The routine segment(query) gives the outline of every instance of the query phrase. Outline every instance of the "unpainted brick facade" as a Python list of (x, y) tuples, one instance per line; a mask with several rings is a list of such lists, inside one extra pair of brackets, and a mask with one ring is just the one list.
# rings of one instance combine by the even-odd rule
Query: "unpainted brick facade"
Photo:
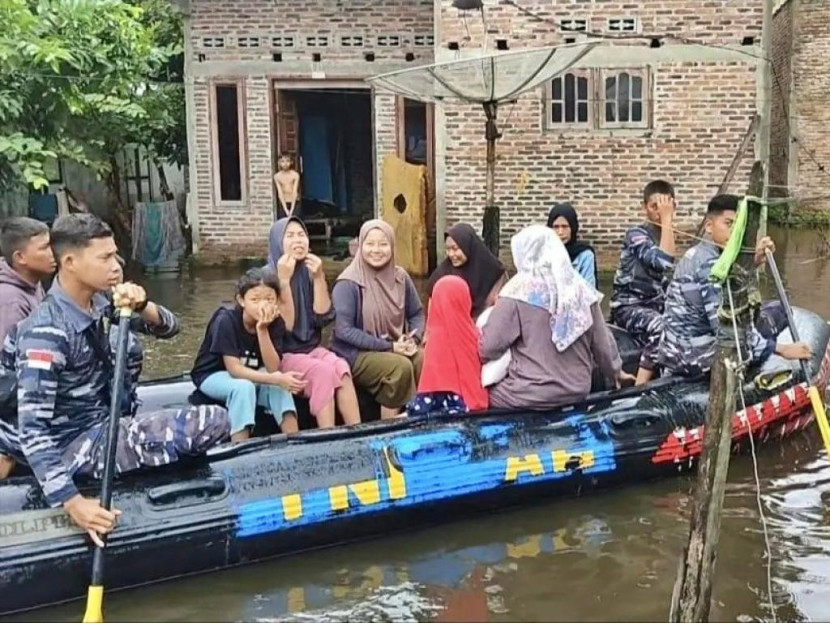
[[(579, 210), (585, 238), (597, 243), (607, 266), (615, 263), (623, 231), (641, 216), (641, 188), (652, 178), (665, 178), (677, 186), (680, 226), (696, 225), (707, 202), (723, 179), (756, 112), (756, 59), (749, 55), (743, 62), (685, 62), (649, 66), (650, 127), (641, 130), (561, 129), (546, 124), (543, 93), (525, 94), (514, 106), (506, 105), (501, 112), (503, 137), (498, 144), (497, 202), (502, 208), (502, 240), (524, 225), (544, 219), (553, 201), (571, 200)], [(717, 1), (657, 0), (639, 4), (609, 0), (579, 1), (524, 0), (518, 4), (549, 21), (542, 22), (506, 4), (494, 4), (489, 10), (487, 24), (490, 40), (507, 39), (511, 48), (562, 44), (574, 34), (561, 32), (556, 26), (562, 20), (584, 20), (588, 31), (609, 33), (609, 19), (634, 17), (639, 33), (686, 37), (713, 45), (737, 45), (747, 35), (759, 43), (763, 20), (762, 3), (753, 0)], [(448, 222), (464, 219), (479, 221), (483, 206), (484, 183), (483, 115), (478, 108), (456, 106), (447, 108), (446, 206)], [(439, 45), (463, 40), (469, 26), (473, 40), (481, 36), (480, 22), (460, 19), (448, 0), (442, 2)], [(738, 192), (745, 189), (753, 158), (751, 144), (729, 189)], [(664, 46), (681, 43), (664, 38)], [(746, 47), (750, 53), (757, 53), (757, 47)], [(620, 67), (637, 71), (643, 67)]]
[[(544, 18), (539, 20), (501, 1), (485, 1), (489, 45), (503, 39), (511, 49), (560, 44), (576, 34), (560, 29), (560, 20), (576, 20), (570, 25), (600, 33), (636, 33), (660, 35), (663, 46), (681, 45), (680, 36), (716, 46), (738, 46), (744, 37), (753, 37), (757, 45), (745, 47), (746, 56), (727, 60), (685, 60), (589, 70), (579, 75), (591, 76), (590, 95), (583, 103), (591, 109), (591, 125), (553, 124), (550, 89), (526, 93), (500, 110), (496, 199), (502, 210), (503, 242), (523, 225), (543, 219), (553, 201), (571, 200), (580, 210), (585, 238), (597, 243), (605, 258), (616, 256), (623, 231), (640, 217), (640, 190), (651, 178), (665, 178), (676, 184), (681, 226), (696, 224), (706, 203), (723, 179), (756, 112), (756, 59), (762, 26), (762, 3), (757, 0), (652, 0), (642, 4), (611, 0), (518, 0), (522, 7)], [(265, 243), (273, 199), (273, 81), (311, 80), (311, 71), (323, 69), (327, 80), (359, 80), (383, 71), (454, 58), (447, 45), (456, 41), (461, 48), (480, 46), (484, 32), (477, 12), (463, 16), (446, 0), (227, 0), (190, 0), (190, 24), (195, 107), (194, 206), (198, 213), (201, 250), (230, 249), (238, 256), (252, 243), (258, 251)], [(483, 111), (473, 105), (444, 104), (444, 126), (436, 125), (445, 156), (436, 161), (440, 207), (447, 225), (465, 219), (479, 225), (484, 205), (485, 148)], [(238, 78), (245, 94), (247, 196), (240, 206), (221, 206), (215, 198), (210, 125), (210, 81)], [(640, 77), (642, 121), (631, 127), (606, 127), (604, 80), (622, 73)], [(377, 93), (373, 102), (375, 170), (385, 154), (397, 151), (395, 96)], [(745, 187), (752, 159), (751, 144), (729, 189), (740, 193)], [(397, 48), (377, 47), (377, 36), (404, 34)], [(282, 50), (282, 62), (274, 62), (275, 43), (285, 43), (284, 37), (293, 37), (294, 47)], [(343, 47), (341, 36), (364, 36), (364, 48)], [(321, 63), (304, 62), (314, 51), (323, 54)], [(363, 54), (370, 50), (377, 54), (376, 63), (365, 63)], [(648, 46), (648, 40), (625, 40), (618, 44)], [(327, 37), (328, 47), (321, 48), (311, 37)], [(414, 63), (402, 60), (408, 50), (418, 55)]]
[(830, 209), (827, 190), (830, 186), (830, 142), (827, 137), (830, 124), (830, 35), (827, 25), (830, 20), (830, 4), (825, 0), (787, 0), (778, 7), (773, 20), (773, 104), (771, 150), (771, 184), (778, 195), (790, 195), (799, 199), (800, 206), (816, 209)]
[[(276, 170), (274, 100), (274, 86), (292, 86), (302, 81), (303, 86), (360, 89), (368, 76), (433, 61), (434, 5), (430, 0), (191, 0), (187, 9), (191, 49), (188, 61), (193, 80), (194, 117), (190, 126), (195, 135), (192, 196), (193, 210), (197, 213), (200, 251), (236, 257), (248, 254), (261, 254), (266, 246), (276, 192), (271, 179)], [(239, 84), (243, 94), (244, 190), (242, 201), (223, 204), (217, 197), (214, 144), (215, 102), (210, 94), (215, 84)], [(377, 154), (396, 152), (395, 97), (384, 94), (373, 97), (374, 146)], [(325, 72), (325, 80), (314, 78), (317, 71)], [(373, 63), (365, 60), (368, 53), (375, 54)], [(314, 53), (320, 54), (320, 62), (313, 62)], [(374, 183), (376, 194), (380, 193), (379, 183)], [(381, 165), (376, 157), (375, 169)]]

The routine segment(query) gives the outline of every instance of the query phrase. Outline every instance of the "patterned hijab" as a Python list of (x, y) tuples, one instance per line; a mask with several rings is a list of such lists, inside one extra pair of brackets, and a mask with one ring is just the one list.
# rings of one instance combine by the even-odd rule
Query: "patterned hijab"
[(511, 249), (517, 273), (501, 291), (500, 296), (511, 298), (545, 309), (551, 314), (550, 323), (553, 343), (558, 351), (562, 352), (570, 346), (593, 325), (591, 306), (599, 301), (601, 295), (588, 285), (574, 270), (565, 247), (553, 230), (541, 225), (532, 225), (522, 230), (511, 239)]
[[(405, 332), (405, 310), (406, 272), (395, 264), (395, 238), (394, 231), (390, 225), (380, 219), (373, 219), (364, 223), (361, 228), (358, 241), (358, 249), (350, 265), (336, 279), (354, 281), (361, 288), (362, 304), (363, 330), (377, 337), (388, 337), (395, 340)], [(362, 248), (368, 234), (375, 229), (380, 230), (390, 242), (392, 253), (390, 261), (379, 269), (372, 268), (363, 258)]]

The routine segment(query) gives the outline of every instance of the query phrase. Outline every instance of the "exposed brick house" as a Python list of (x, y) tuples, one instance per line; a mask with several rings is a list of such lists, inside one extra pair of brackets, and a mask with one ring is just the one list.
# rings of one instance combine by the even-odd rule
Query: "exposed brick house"
[[(830, 209), (830, 199), (809, 199), (830, 194), (830, 142), (827, 137), (830, 126), (830, 33), (827, 26), (830, 21), (830, 3), (825, 0), (784, 0), (777, 6), (773, 21), (773, 59), (774, 63), (773, 100), (770, 182), (777, 194), (805, 198), (801, 202), (805, 207)], [(819, 167), (828, 167), (823, 172)]]
[[(338, 139), (350, 153), (348, 181), (339, 183), (352, 213), (377, 213), (381, 188), (379, 170), (386, 153), (415, 158), (419, 141), (429, 143), (420, 155), (434, 179), (438, 231), (459, 219), (480, 223), (484, 200), (484, 115), (478, 107), (454, 103), (423, 107), (384, 92), (366, 90), (365, 78), (388, 71), (462, 57), (482, 42), (483, 28), (479, 13), (462, 14), (445, 0), (179, 0), (186, 16), (192, 180), (190, 210), (201, 251), (263, 249), (276, 195), (271, 180), (278, 150), (302, 152), (295, 119), (301, 115), (300, 134), (321, 131), (314, 123), (334, 112), (354, 115), (346, 126), (359, 129)], [(543, 218), (553, 200), (573, 200), (583, 216), (585, 236), (614, 253), (624, 228), (639, 216), (639, 192), (648, 179), (660, 176), (676, 183), (682, 221), (691, 224), (726, 174), (756, 112), (757, 58), (762, 27), (762, 3), (757, 0), (658, 0), (638, 4), (620, 0), (518, 0), (535, 17), (502, 0), (484, 0), (489, 46), (506, 45), (509, 49), (560, 44), (583, 35), (573, 31), (661, 35), (661, 48), (651, 48), (649, 39), (620, 41), (626, 48), (582, 67), (501, 109), (496, 199), (502, 210), (502, 240), (523, 225)], [(745, 188), (752, 157), (744, 158), (731, 188)], [(684, 36), (711, 47), (696, 46), (676, 39)], [(303, 176), (315, 175), (306, 165)]]

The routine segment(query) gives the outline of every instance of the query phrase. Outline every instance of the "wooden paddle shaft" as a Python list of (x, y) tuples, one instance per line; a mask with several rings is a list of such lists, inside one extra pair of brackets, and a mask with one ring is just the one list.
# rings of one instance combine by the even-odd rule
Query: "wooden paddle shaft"
[[(766, 258), (775, 284), (779, 299), (783, 307), (786, 314), (791, 335), (794, 342), (800, 341), (797, 328), (795, 324), (792, 310), (773, 254), (770, 249), (766, 249)], [(811, 384), (811, 377), (805, 360), (799, 360), (801, 369), (807, 383)]]
[[(115, 468), (120, 415), (126, 365), (127, 344), (130, 326), (131, 308), (121, 308), (120, 313), (120, 320), (118, 326), (114, 373), (111, 388), (111, 399), (107, 430), (104, 468), (102, 476), (101, 498), (100, 503), (103, 508), (110, 510), (112, 498), (112, 490)], [(94, 547), (91, 583), (94, 587), (103, 585), (104, 569), (104, 549), (100, 547)], [(101, 535), (102, 540), (106, 541), (106, 535)]]

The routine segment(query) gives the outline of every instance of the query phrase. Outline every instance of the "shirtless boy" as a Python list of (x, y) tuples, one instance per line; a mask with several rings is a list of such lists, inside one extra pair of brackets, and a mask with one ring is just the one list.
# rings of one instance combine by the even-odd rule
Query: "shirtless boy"
[(299, 173), (292, 168), (292, 159), (290, 155), (286, 154), (281, 154), (278, 160), (279, 171), (274, 176), (274, 180), (277, 190), (279, 203), (283, 210), (286, 217), (292, 217), (298, 196), (300, 176)]

